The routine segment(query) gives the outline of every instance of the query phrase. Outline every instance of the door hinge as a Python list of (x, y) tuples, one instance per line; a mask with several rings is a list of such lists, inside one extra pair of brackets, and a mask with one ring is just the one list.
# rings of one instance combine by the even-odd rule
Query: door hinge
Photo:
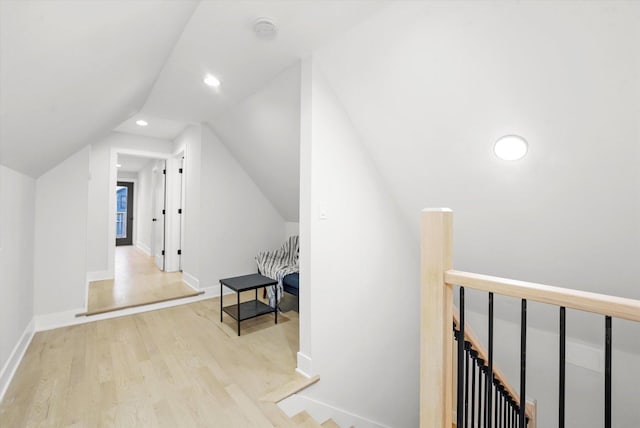
[(181, 255), (181, 251), (179, 248), (177, 251), (178, 256), (179, 255)]
[(180, 207), (178, 210), (178, 214), (182, 214), (182, 210)]
[(163, 174), (166, 174), (166, 169), (163, 169)]
[(152, 218), (153, 223), (154, 222), (157, 221), (157, 218)]
[(161, 255), (164, 256), (165, 254), (165, 250), (162, 250)]
[(178, 171), (181, 175), (183, 172), (183, 168), (179, 168), (179, 171)]
[(166, 214), (166, 210), (164, 208), (162, 211), (163, 216), (164, 215)]

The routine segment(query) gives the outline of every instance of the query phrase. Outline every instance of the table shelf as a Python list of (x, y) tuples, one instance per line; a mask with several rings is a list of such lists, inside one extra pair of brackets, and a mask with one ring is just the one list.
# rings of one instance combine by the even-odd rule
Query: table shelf
[(238, 316), (238, 305), (236, 304), (228, 306), (223, 307), (223, 311), (232, 317), (233, 319), (241, 321), (253, 318), (262, 315), (275, 312), (275, 309), (264, 303), (260, 301), (256, 300), (240, 303), (240, 319)]

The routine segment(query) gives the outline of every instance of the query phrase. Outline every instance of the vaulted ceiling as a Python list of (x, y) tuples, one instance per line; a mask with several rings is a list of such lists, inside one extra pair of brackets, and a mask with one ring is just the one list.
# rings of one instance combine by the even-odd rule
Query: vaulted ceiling
[(38, 176), (80, 148), (106, 133), (142, 107), (176, 41), (197, 5), (195, 1), (165, 2), (129, 1), (1, 1), (0, 6), (0, 161), (4, 165), (33, 176)]
[[(173, 138), (185, 124), (196, 122), (211, 122), (254, 93), (315, 48), (342, 33), (381, 7), (384, 1), (323, 1), (315, 0), (287, 1), (80, 1), (0, 1), (0, 163), (36, 177), (81, 147), (99, 139), (112, 129), (163, 138)], [(253, 33), (252, 26), (257, 17), (273, 18), (278, 30), (275, 40), (261, 40)], [(203, 85), (204, 73), (213, 73), (223, 82), (216, 90)], [(142, 115), (151, 123), (145, 128), (137, 128), (132, 122)], [(260, 139), (259, 125), (252, 134)], [(249, 144), (261, 145), (260, 140)]]

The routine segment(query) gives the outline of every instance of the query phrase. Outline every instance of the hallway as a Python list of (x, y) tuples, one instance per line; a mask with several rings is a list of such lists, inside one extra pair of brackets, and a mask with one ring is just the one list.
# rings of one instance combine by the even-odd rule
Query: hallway
[(95, 281), (89, 284), (88, 306), (86, 315), (92, 315), (141, 305), (194, 296), (201, 294), (182, 282), (182, 272), (176, 272), (164, 273), (155, 266), (153, 259), (134, 246), (117, 246), (115, 253), (115, 278), (111, 280)]

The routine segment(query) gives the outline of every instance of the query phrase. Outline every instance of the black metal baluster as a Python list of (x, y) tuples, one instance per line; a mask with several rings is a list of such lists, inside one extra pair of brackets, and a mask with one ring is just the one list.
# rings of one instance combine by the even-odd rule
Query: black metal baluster
[(527, 303), (526, 299), (522, 299), (521, 310), (521, 344), (520, 367), (520, 421), (519, 426), (522, 428), (526, 427), (525, 414), (526, 392), (526, 341), (527, 319)]
[(485, 394), (484, 396), (485, 390), (483, 387), (483, 379), (487, 380), (486, 379), (486, 367), (482, 358), (478, 360), (479, 369), (478, 406), (478, 421), (477, 428), (486, 427), (486, 425), (482, 423), (486, 421), (483, 418), (483, 396), (486, 400)]
[(506, 391), (502, 391), (502, 397), (500, 401), (500, 427), (504, 428), (507, 421), (507, 410), (506, 395), (505, 397)]
[(463, 427), (463, 404), (464, 396), (463, 392), (464, 380), (464, 349), (465, 339), (464, 328), (465, 326), (464, 287), (460, 287), (459, 294), (460, 292), (460, 313), (458, 330), (459, 334), (458, 342), (457, 363), (457, 371), (458, 375), (457, 382), (457, 427)]
[(566, 368), (566, 307), (560, 307), (560, 339), (559, 372), (559, 428), (565, 428), (565, 390)]
[(464, 342), (465, 350), (465, 377), (464, 400), (464, 428), (468, 427), (469, 415), (469, 374), (470, 354), (471, 344), (467, 341)]
[(471, 390), (471, 419), (469, 427), (473, 428), (474, 427), (476, 408), (476, 404), (475, 400), (476, 394), (476, 365), (478, 353), (474, 350), (472, 348), (470, 352), (472, 361), (472, 373), (471, 377), (472, 381)]
[(485, 425), (487, 428), (491, 428), (492, 391), (493, 381), (493, 304), (494, 296), (491, 291), (489, 294), (489, 304), (488, 335), (488, 354), (488, 371), (486, 383), (486, 400), (485, 419), (486, 417)]
[(510, 428), (514, 428), (514, 415), (515, 401), (512, 399), (514, 398), (510, 398), (509, 417), (509, 426)]
[(502, 414), (503, 396), (502, 391), (503, 387), (500, 383), (498, 390), (498, 397), (497, 406), (496, 426), (500, 428), (502, 428)]
[(605, 428), (611, 428), (612, 420), (612, 412), (611, 414), (612, 406), (612, 319), (610, 316), (606, 316), (605, 321)]
[(494, 415), (493, 420), (494, 427), (498, 428), (498, 426), (499, 418), (498, 420), (499, 412), (498, 414), (499, 408), (499, 389), (500, 385), (499, 381), (494, 381), (494, 386), (495, 394), (494, 398), (493, 411)]

